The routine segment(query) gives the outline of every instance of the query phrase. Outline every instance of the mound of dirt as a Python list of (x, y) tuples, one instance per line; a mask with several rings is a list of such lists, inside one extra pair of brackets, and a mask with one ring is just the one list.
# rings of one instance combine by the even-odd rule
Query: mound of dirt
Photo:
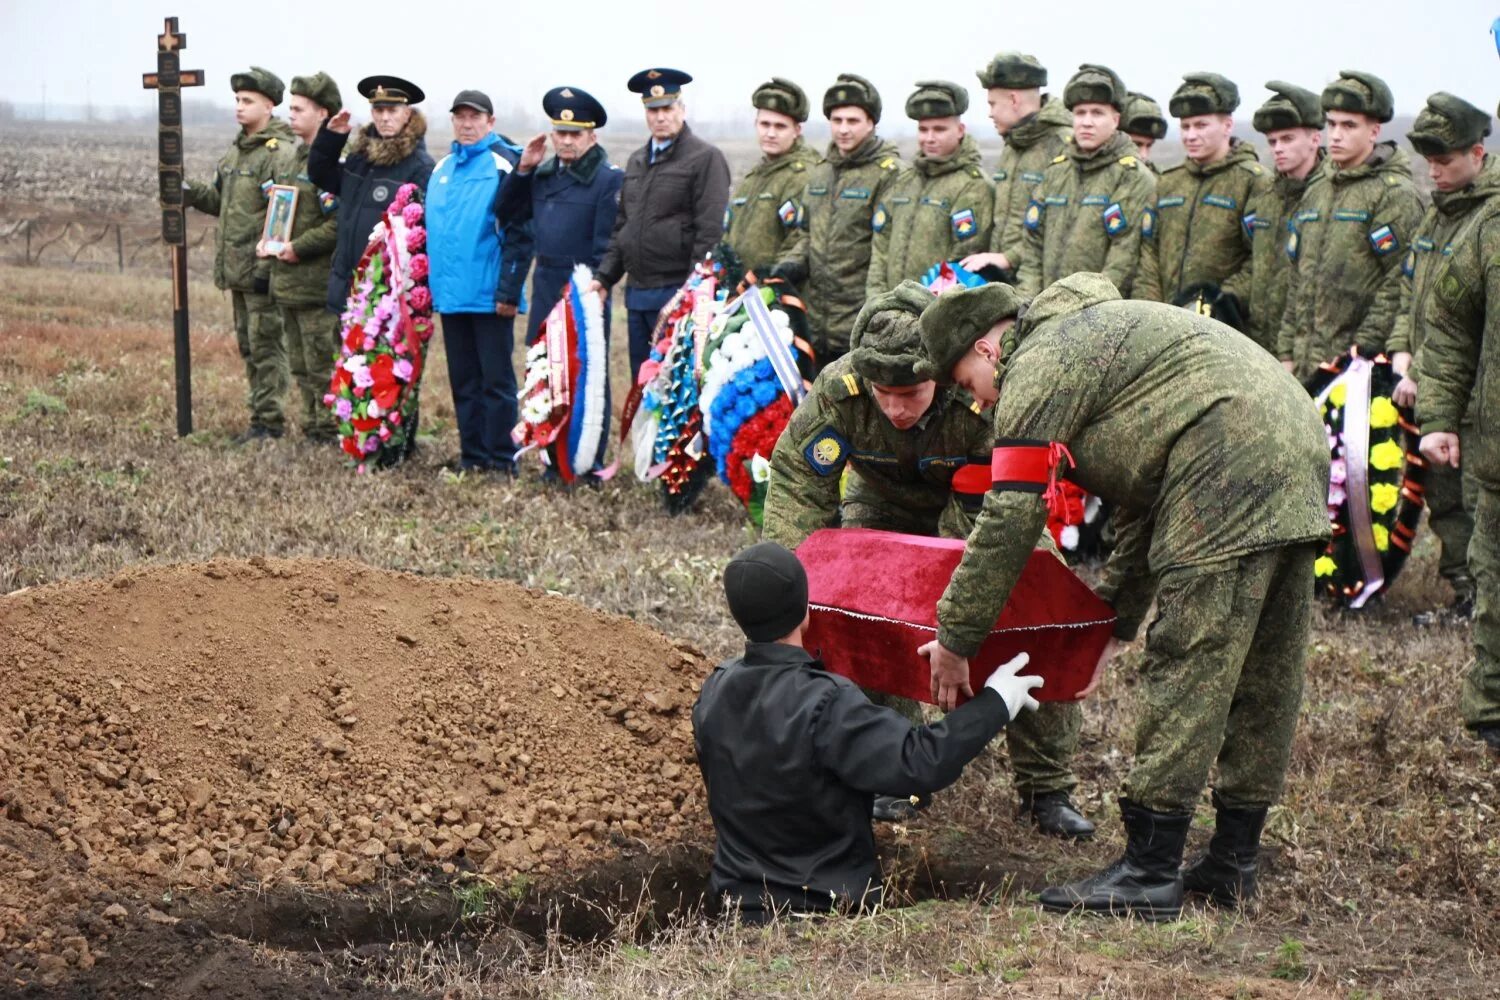
[[(6, 819), (46, 835), (91, 876), (197, 888), (248, 882), (355, 886), (395, 870), (429, 865), (532, 880), (589, 865), (635, 839), (664, 844), (707, 832), (701, 785), (693, 759), (689, 709), (708, 666), (700, 653), (634, 623), (502, 582), (416, 577), (351, 563), (256, 559), (131, 570), (110, 580), (50, 585), (0, 598), (0, 810)], [(0, 934), (26, 920), (26, 894), (0, 891)]]

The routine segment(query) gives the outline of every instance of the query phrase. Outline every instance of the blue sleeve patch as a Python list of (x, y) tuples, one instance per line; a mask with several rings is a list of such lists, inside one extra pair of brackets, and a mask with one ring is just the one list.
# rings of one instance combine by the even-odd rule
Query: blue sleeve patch
[(1242, 218), (1242, 223), (1247, 237), (1253, 240), (1257, 226), (1257, 214), (1253, 212), (1245, 214)]
[(1289, 259), (1295, 263), (1298, 258), (1300, 246), (1300, 236), (1298, 231), (1294, 228), (1290, 228), (1286, 244), (1286, 253)]
[(778, 209), (778, 216), (785, 228), (794, 228), (801, 224), (802, 217), (802, 211), (798, 203), (791, 199), (786, 199)]
[(953, 234), (957, 240), (963, 240), (973, 237), (977, 231), (977, 225), (974, 213), (971, 209), (965, 209), (950, 215)]
[(1125, 231), (1128, 227), (1128, 222), (1120, 205), (1116, 202), (1105, 208), (1102, 214), (1106, 233), (1112, 237)]
[(323, 215), (331, 214), (337, 211), (339, 203), (338, 199), (335, 195), (322, 190), (319, 194), (319, 202)]
[(1041, 225), (1043, 207), (1041, 203), (1032, 199), (1027, 208), (1023, 220), (1025, 227), (1035, 232)]
[(816, 434), (804, 450), (804, 455), (809, 466), (819, 476), (826, 477), (842, 469), (848, 457), (849, 449), (847, 441), (832, 427), (825, 427)]
[(1154, 237), (1154, 229), (1156, 221), (1156, 213), (1154, 209), (1147, 208), (1143, 213), (1141, 225), (1141, 233), (1143, 238), (1150, 239)]
[(1368, 233), (1368, 238), (1373, 250), (1377, 256), (1385, 256), (1397, 251), (1400, 247), (1399, 240), (1389, 225), (1384, 225)]
[(878, 204), (872, 216), (871, 225), (872, 231), (877, 234), (882, 233), (888, 222), (888, 214), (884, 204)]
[(1408, 251), (1403, 261), (1402, 268), (1402, 275), (1407, 278), (1412, 278), (1414, 274), (1416, 262), (1415, 249)]

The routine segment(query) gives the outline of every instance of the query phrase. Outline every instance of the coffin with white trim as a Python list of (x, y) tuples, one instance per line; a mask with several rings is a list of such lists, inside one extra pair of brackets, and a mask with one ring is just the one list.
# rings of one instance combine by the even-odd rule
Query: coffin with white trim
[[(804, 645), (830, 670), (883, 693), (931, 702), (930, 672), (917, 648), (936, 637), (936, 605), (964, 552), (964, 541), (852, 528), (817, 530), (796, 551), (808, 574), (811, 623)], [(1032, 555), (988, 639), (970, 663), (971, 684), (976, 692), (995, 668), (1023, 650), (1032, 658), (1025, 673), (1042, 675), (1047, 682), (1035, 695), (1044, 701), (1077, 701), (1091, 684), (1098, 659), (1113, 633), (1114, 611), (1053, 555), (1038, 549)]]

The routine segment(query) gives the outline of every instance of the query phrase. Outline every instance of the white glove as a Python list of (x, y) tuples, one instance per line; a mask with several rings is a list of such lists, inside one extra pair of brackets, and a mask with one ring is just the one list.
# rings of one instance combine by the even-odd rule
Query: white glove
[(1037, 710), (1040, 703), (1029, 693), (1034, 689), (1043, 687), (1043, 677), (1032, 675), (1021, 677), (1016, 674), (1029, 663), (1029, 654), (1022, 652), (995, 670), (985, 682), (984, 687), (995, 691), (1004, 700), (1011, 719), (1015, 719), (1019, 712), (1026, 709)]

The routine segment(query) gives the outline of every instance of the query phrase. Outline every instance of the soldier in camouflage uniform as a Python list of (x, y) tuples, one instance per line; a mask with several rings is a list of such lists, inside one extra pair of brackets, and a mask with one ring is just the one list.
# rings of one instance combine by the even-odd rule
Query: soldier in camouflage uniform
[(1292, 264), (1285, 251), (1297, 208), (1323, 161), (1322, 138), (1322, 113), (1318, 93), (1281, 81), (1270, 81), (1265, 86), (1275, 94), (1253, 114), (1253, 128), (1265, 135), (1274, 159), (1276, 176), (1270, 188), (1250, 196), (1245, 217), (1252, 242), (1248, 287), (1248, 326), (1245, 333), (1272, 354), (1276, 353), (1276, 337), (1285, 305)]
[(917, 121), (920, 151), (912, 166), (900, 174), (874, 212), (872, 254), (865, 289), (867, 299), (893, 288), (905, 279), (919, 279), (937, 263), (964, 258), (970, 251), (988, 247), (992, 225), (993, 187), (981, 170), (978, 145), (966, 133), (960, 117), (968, 108), (968, 92), (957, 84), (945, 81), (922, 81), (906, 103), (906, 115)]
[(268, 206), (263, 186), (272, 180), (275, 161), (296, 140), (286, 124), (272, 116), (272, 109), (281, 102), (285, 86), (273, 73), (258, 66), (230, 77), (236, 100), (236, 119), (242, 130), (219, 163), (213, 182), (192, 181), (186, 185), (186, 204), (218, 218), (214, 276), (216, 287), (230, 291), (238, 350), (246, 368), (250, 417), (249, 429), (236, 440), (241, 442), (282, 436), (284, 425), (282, 402), (288, 383), (287, 364), (279, 316), (269, 294), (270, 261), (256, 256)]
[(733, 194), (724, 215), (725, 239), (745, 269), (765, 275), (779, 259), (806, 222), (804, 195), (810, 169), (818, 163), (818, 155), (802, 140), (802, 126), (808, 115), (807, 95), (794, 82), (774, 77), (754, 90), (751, 103), (757, 110), (755, 121), (763, 159), (747, 173)]
[(1168, 125), (1159, 104), (1150, 96), (1129, 91), (1122, 114), (1121, 129), (1135, 144), (1139, 160), (1155, 175), (1160, 176), (1161, 171), (1151, 157), (1154, 144), (1166, 136)]
[[(1314, 558), (1330, 534), (1326, 512), (1328, 465), (1325, 429), (1304, 390), (1247, 338), (1194, 313), (1156, 303), (1123, 301), (1098, 274), (1076, 274), (1053, 284), (1015, 321), (1023, 300), (1000, 284), (944, 294), (922, 316), (926, 374), (962, 385), (993, 412), (997, 462), (1023, 454), (1043, 468), (1010, 473), (986, 495), (963, 558), (938, 606), (939, 637), (921, 651), (930, 658), (938, 704), (950, 706), (967, 685), (968, 658), (978, 650), (1015, 584), (1048, 515), (1043, 495), (1052, 477), (1063, 474), (1119, 511), (1121, 530), (1098, 593), (1116, 609), (1115, 639), (1131, 641), (1154, 598), (1158, 609), (1146, 638), (1135, 757), (1120, 805), (1128, 839), (1124, 857), (1095, 876), (1042, 893), (1043, 908), (1174, 918), (1186, 887), (1232, 904), (1253, 892), (1259, 836), (1268, 808), (1280, 796), (1299, 708), (1312, 610)], [(1190, 821), (1215, 762), (1217, 825), (1208, 853), (1183, 872), (1179, 868)]]
[(1465, 725), (1500, 757), (1500, 411), (1500, 257), (1500, 199), (1492, 199), (1469, 224), (1465, 237), (1439, 267), (1434, 286), (1424, 305), (1425, 335), (1417, 362), (1417, 416), (1423, 435), (1420, 449), (1432, 467), (1462, 468), (1475, 485), (1474, 522), (1467, 560), (1475, 582), (1473, 637), (1474, 659), (1463, 684), (1459, 705)]
[(832, 137), (825, 159), (807, 172), (804, 221), (770, 274), (795, 284), (806, 306), (810, 340), (819, 366), (834, 362), (848, 350), (850, 331), (864, 301), (865, 281), (869, 271), (873, 235), (871, 223), (876, 208), (903, 169), (897, 147), (875, 134), (882, 110), (880, 94), (868, 80), (853, 74), (841, 74), (823, 96), (823, 112), (829, 120)]
[(1169, 100), (1169, 112), (1178, 119), (1187, 159), (1162, 174), (1157, 186), (1152, 233), (1142, 251), (1141, 277), (1132, 294), (1135, 298), (1179, 304), (1202, 301), (1215, 317), (1243, 331), (1254, 219), (1248, 216), (1248, 201), (1272, 188), (1271, 174), (1258, 163), (1254, 146), (1231, 137), (1232, 114), (1240, 102), (1236, 84), (1217, 73), (1190, 73)]
[(977, 77), (987, 89), (991, 120), (1006, 143), (994, 175), (995, 193), (992, 233), (988, 252), (972, 254), (961, 262), (965, 268), (976, 272), (989, 265), (1013, 276), (1025, 255), (1025, 214), (1046, 169), (1065, 149), (1071, 136), (1072, 116), (1062, 102), (1040, 91), (1047, 83), (1047, 71), (1033, 56), (1011, 52), (999, 53)]
[[(1407, 137), (1415, 151), (1426, 159), (1435, 188), (1433, 202), (1417, 230), (1403, 266), (1401, 308), (1387, 346), (1394, 368), (1405, 376), (1393, 395), (1398, 405), (1411, 406), (1420, 398), (1421, 356), (1427, 330), (1425, 311), (1441, 266), (1467, 238), (1470, 225), (1487, 205), (1500, 196), (1500, 163), (1484, 152), (1484, 139), (1491, 131), (1489, 114), (1449, 93), (1431, 95)], [(1467, 559), (1473, 527), (1472, 512), (1475, 499), (1470, 479), (1447, 464), (1429, 466), (1423, 485), (1430, 525), (1441, 544), (1439, 571), (1453, 589), (1454, 599), (1448, 609), (1418, 614), (1416, 624), (1431, 625), (1448, 618), (1465, 621), (1472, 615), (1474, 586)], [(1472, 435), (1474, 426), (1467, 422), (1459, 429), (1461, 437)]]
[(1288, 256), (1295, 262), (1275, 350), (1288, 370), (1305, 380), (1323, 363), (1354, 348), (1371, 359), (1385, 350), (1400, 307), (1402, 263), (1423, 211), (1412, 181), (1409, 157), (1392, 142), (1379, 142), (1380, 126), (1393, 117), (1393, 98), (1386, 84), (1372, 74), (1346, 70), (1320, 95), (1328, 133), (1328, 160), (1317, 182), (1310, 186), (1294, 218), (1295, 227), (1287, 236)]
[(305, 438), (331, 442), (337, 438), (336, 422), (322, 398), (328, 391), (339, 340), (339, 319), (325, 307), (332, 254), (337, 244), (337, 199), (313, 184), (306, 172), (309, 149), (324, 121), (343, 107), (336, 83), (323, 72), (304, 77), (294, 77), (290, 83), (289, 122), (300, 143), (285, 146), (275, 165), (273, 183), (295, 187), (298, 193), (291, 232), (292, 240), (271, 258), (270, 293), (279, 313), (291, 377), (299, 388), (302, 402), (301, 425)]
[(1033, 296), (1059, 279), (1079, 271), (1101, 271), (1125, 295), (1136, 280), (1156, 180), (1141, 164), (1130, 139), (1118, 129), (1127, 90), (1118, 76), (1105, 66), (1083, 65), (1064, 88), (1064, 102), (1074, 116), (1074, 138), (1064, 153), (1055, 157), (1033, 195), (1024, 220), (1027, 249), (1015, 282), (1024, 295)]
[[(774, 449), (765, 508), (764, 538), (794, 549), (814, 530), (840, 525), (952, 538), (967, 537), (981, 497), (953, 490), (952, 476), (963, 465), (989, 462), (991, 425), (971, 396), (959, 387), (939, 389), (932, 380), (915, 375), (915, 366), (922, 356), (918, 317), (936, 298), (917, 282), (908, 281), (868, 302), (854, 323), (852, 353), (823, 369)], [(1013, 721), (1007, 739), (1022, 810), (1044, 833), (1075, 838), (1092, 836), (1095, 827), (1072, 807), (1069, 794), (1077, 782), (1069, 766), (1077, 747), (1082, 713), (1077, 704), (1048, 703), (1030, 719)], [(877, 818), (899, 819), (905, 800), (883, 797), (876, 802)], [(916, 702), (871, 694), (874, 699), (922, 721)], [(841, 503), (840, 480), (847, 469), (847, 484)]]

